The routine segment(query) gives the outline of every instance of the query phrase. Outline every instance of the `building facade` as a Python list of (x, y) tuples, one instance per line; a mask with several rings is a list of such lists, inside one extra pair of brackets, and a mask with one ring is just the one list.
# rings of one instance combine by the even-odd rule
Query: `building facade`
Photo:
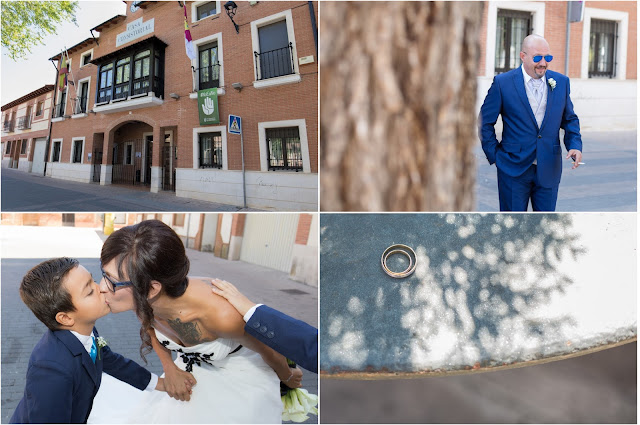
[[(238, 2), (232, 22), (219, 1), (185, 3), (196, 59), (190, 60), (185, 50), (184, 12), (177, 2), (127, 2), (127, 13), (110, 19), (91, 30), (100, 33), (97, 39), (89, 38), (69, 49), (67, 80), (74, 82), (61, 89), (57, 85), (47, 172), (50, 177), (89, 183), (145, 186), (152, 192), (170, 190), (178, 196), (241, 206), (259, 208), (285, 210), (318, 210), (318, 72), (316, 38), (317, 2)], [(213, 89), (217, 91), (212, 104), (199, 103), (198, 91)], [(207, 113), (217, 109), (219, 120), (199, 117), (199, 111)], [(51, 58), (61, 70), (66, 55), (59, 54)], [(229, 126), (229, 115), (241, 117), (241, 121)], [(229, 133), (241, 122), (242, 135)]]
[(300, 213), (253, 213), (249, 214), (239, 213), (113, 213), (105, 220), (106, 214), (82, 213), (1, 213), (1, 222), (2, 226), (64, 226), (100, 229), (107, 234), (111, 231), (149, 219), (161, 220), (178, 234), (187, 248), (205, 252), (210, 252), (212, 256), (232, 261), (242, 261), (281, 271), (288, 273), (290, 278), (314, 287), (318, 287), (318, 269), (319, 237), (318, 214)]
[(591, 1), (570, 3), (584, 3), (583, 11), (578, 8), (574, 11), (577, 22), (571, 22), (567, 33), (568, 3), (551, 1), (521, 1), (499, 2), (490, 1), (485, 3), (480, 41), (481, 48), (478, 77), (478, 112), (495, 75), (520, 66), (519, 54), (522, 41), (527, 34), (537, 34), (542, 36), (549, 42), (553, 59), (548, 68), (571, 77), (571, 97), (583, 130), (609, 131), (616, 130), (635, 130), (637, 119), (636, 93), (637, 89), (637, 3), (624, 1)]
[(54, 89), (53, 85), (46, 85), (16, 100), (3, 105), (1, 109), (2, 113), (2, 168), (13, 168), (42, 175), (44, 174), (45, 162), (46, 141), (49, 134)]

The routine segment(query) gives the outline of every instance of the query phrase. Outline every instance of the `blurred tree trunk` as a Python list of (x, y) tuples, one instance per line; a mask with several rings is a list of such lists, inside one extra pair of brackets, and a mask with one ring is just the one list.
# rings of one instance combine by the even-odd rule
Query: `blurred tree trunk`
[(320, 23), (321, 47), (321, 209), (327, 211), (361, 210), (366, 211), (461, 211), (474, 209), (475, 166), (474, 162), (476, 82), (479, 63), (479, 32), (482, 16), (483, 2), (353, 2), (323, 2)]

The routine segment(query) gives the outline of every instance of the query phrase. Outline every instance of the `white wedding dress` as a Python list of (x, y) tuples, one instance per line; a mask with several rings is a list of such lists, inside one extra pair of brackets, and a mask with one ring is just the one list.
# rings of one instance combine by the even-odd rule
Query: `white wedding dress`
[(237, 341), (220, 338), (214, 341), (202, 343), (192, 347), (184, 347), (177, 344), (156, 330), (156, 336), (161, 343), (178, 355), (175, 363), (180, 369), (190, 371), (198, 382), (193, 389), (190, 401), (178, 401), (159, 391), (141, 391), (104, 373), (103, 372), (101, 386), (95, 398), (87, 423), (281, 423), (283, 405), (280, 397), (279, 380), (272, 368), (267, 365), (259, 354), (243, 347), (236, 351), (239, 345)]

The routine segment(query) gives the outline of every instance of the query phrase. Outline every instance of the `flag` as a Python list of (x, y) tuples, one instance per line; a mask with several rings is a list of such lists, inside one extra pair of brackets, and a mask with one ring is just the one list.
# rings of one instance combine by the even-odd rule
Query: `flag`
[(187, 16), (186, 3), (185, 1), (183, 6), (184, 10), (184, 15), (185, 37), (185, 43), (186, 53), (188, 57), (192, 60), (196, 59), (196, 55), (187, 21)]
[(60, 67), (61, 65), (59, 76), (59, 89), (63, 91), (67, 84), (67, 79), (68, 71), (67, 62), (66, 58), (64, 54), (62, 54), (62, 61)]

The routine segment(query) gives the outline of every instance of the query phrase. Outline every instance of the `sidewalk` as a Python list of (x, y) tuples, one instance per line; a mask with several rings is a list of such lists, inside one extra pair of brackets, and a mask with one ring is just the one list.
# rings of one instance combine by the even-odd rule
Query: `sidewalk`
[[(97, 242), (105, 236), (101, 232), (90, 229), (54, 228), (34, 227), (36, 228), (3, 226), (2, 231), (3, 254), (1, 276), (1, 301), (2, 305), (1, 320), (2, 342), (1, 346), (2, 366), (1, 387), (2, 397), (1, 422), (7, 423), (23, 394), (28, 360), (33, 348), (46, 329), (20, 300), (18, 289), (21, 278), (29, 269), (44, 259), (62, 255), (78, 254), (84, 248), (88, 254), (79, 260), (97, 279), (100, 275)], [(188, 249), (187, 253), (191, 262), (190, 276), (220, 277), (233, 283), (253, 301), (264, 303), (317, 327), (318, 303), (317, 289), (289, 279), (286, 273), (239, 261), (230, 261), (219, 259), (211, 254)], [(139, 353), (140, 343), (139, 330), (141, 325), (132, 311), (116, 314), (111, 314), (98, 320), (97, 327), (102, 335), (108, 340), (113, 350), (144, 365)], [(302, 385), (311, 393), (318, 394), (318, 375), (305, 371)], [(162, 367), (156, 355), (152, 353), (147, 355), (147, 369), (161, 375)], [(27, 258), (29, 250), (38, 239), (38, 232), (42, 243), (34, 253), (42, 258)], [(307, 423), (317, 423), (317, 417), (311, 416)], [(23, 233), (29, 236), (16, 241)]]
[(178, 211), (182, 212), (199, 211), (217, 211), (222, 212), (255, 211), (259, 210), (249, 208), (245, 209), (232, 205), (202, 201), (190, 198), (177, 197), (173, 192), (162, 191), (157, 193), (150, 192), (147, 187), (110, 185), (102, 186), (97, 183), (81, 183), (41, 176), (3, 167), (1, 171), (2, 205), (2, 212), (39, 211), (152, 211)]
[[(572, 171), (571, 161), (563, 159), (563, 172), (558, 194), (557, 211), (569, 211), (573, 212), (586, 211), (637, 211), (637, 131), (622, 131), (618, 132), (591, 132), (583, 134), (583, 160), (586, 164)], [(476, 174), (476, 211), (499, 211), (497, 180), (495, 164), (490, 166), (478, 141), (474, 149), (477, 167)], [(563, 158), (567, 155), (561, 140), (563, 148)]]

